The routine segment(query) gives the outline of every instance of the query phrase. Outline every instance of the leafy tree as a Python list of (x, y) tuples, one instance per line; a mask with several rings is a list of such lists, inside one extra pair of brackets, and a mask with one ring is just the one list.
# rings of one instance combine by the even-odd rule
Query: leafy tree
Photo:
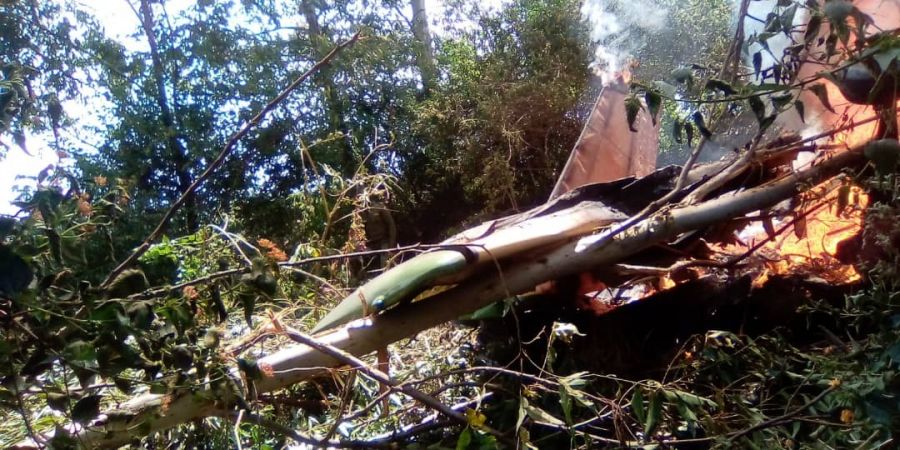
[[(530, 206), (544, 200), (578, 135), (586, 111), (584, 101), (590, 80), (587, 26), (581, 19), (578, 3), (562, 1), (516, 1), (498, 13), (480, 13), (475, 5), (464, 5), (477, 20), (477, 26), (455, 30), (441, 42), (437, 58), (445, 82), (417, 107), (414, 132), (423, 139), (423, 148), (407, 155), (404, 165), (405, 190), (410, 196), (408, 210), (417, 212), (412, 222), (426, 225), (424, 229), (440, 231), (439, 223), (456, 223), (477, 213), (491, 214)], [(422, 237), (433, 240), (440, 236), (432, 233)]]
[[(61, 104), (67, 100), (78, 98), (83, 92), (83, 66), (90, 64), (90, 54), (79, 51), (81, 40), (77, 35), (78, 26), (75, 22), (81, 22), (87, 28), (97, 25), (92, 19), (71, 8), (52, 2), (23, 1), (0, 3), (0, 52), (3, 56), (0, 80), (0, 133), (12, 135), (13, 142), (20, 150), (30, 154), (27, 139), (29, 133), (51, 130), (53, 135), (52, 144), (58, 152), (69, 151), (65, 140), (58, 132), (70, 122)], [(0, 149), (0, 160), (5, 156), (11, 145), (3, 139)]]

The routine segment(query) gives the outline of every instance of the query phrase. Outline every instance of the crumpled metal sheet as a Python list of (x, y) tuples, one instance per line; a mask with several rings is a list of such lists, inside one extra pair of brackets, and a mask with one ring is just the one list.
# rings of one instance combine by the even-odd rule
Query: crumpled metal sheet
[(629, 131), (625, 108), (625, 99), (629, 93), (627, 84), (620, 78), (603, 88), (582, 132), (550, 196), (553, 199), (563, 194), (586, 184), (612, 181), (630, 176), (642, 177), (653, 172), (656, 166), (659, 126), (653, 124), (650, 116), (646, 109), (642, 109), (634, 123), (637, 132)]

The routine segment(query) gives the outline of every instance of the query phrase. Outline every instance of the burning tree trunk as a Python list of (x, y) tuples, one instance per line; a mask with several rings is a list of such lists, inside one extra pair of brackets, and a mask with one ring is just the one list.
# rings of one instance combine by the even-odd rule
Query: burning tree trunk
[[(530, 291), (542, 283), (600, 267), (611, 267), (655, 245), (667, 243), (674, 238), (772, 207), (782, 201), (793, 198), (810, 186), (832, 177), (845, 168), (862, 166), (863, 159), (860, 148), (826, 157), (807, 169), (781, 176), (779, 170), (766, 170), (758, 176), (764, 180), (756, 187), (739, 192), (731, 190), (709, 200), (694, 204), (670, 204), (648, 214), (642, 219), (616, 233), (610, 233), (616, 228), (606, 228), (599, 234), (576, 235), (536, 248), (531, 248), (510, 258), (486, 265), (451, 288), (418, 301), (400, 306), (319, 336), (318, 341), (353, 355), (363, 355), (431, 327), (451, 320), (511, 295)], [(169, 428), (200, 417), (231, 414), (235, 406), (242, 403), (242, 392), (264, 393), (273, 391), (326, 373), (343, 362), (309, 346), (297, 345), (232, 369), (231, 382), (161, 395), (146, 394), (121, 404), (119, 408), (102, 415), (89, 426), (71, 430), (78, 441), (92, 447), (110, 447), (124, 444), (137, 437)], [(584, 187), (567, 198), (579, 207), (591, 201), (590, 194), (605, 191), (612, 185), (620, 192), (629, 192), (628, 199), (641, 199), (644, 205), (661, 193), (657, 191), (667, 177), (671, 186), (675, 172), (670, 168), (661, 170), (642, 180)], [(784, 149), (758, 152), (756, 162), (745, 169), (783, 159)], [(706, 181), (705, 177), (684, 191), (670, 197), (676, 200)], [(625, 211), (635, 215), (637, 204)], [(706, 170), (702, 168), (691, 173), (696, 176)], [(239, 373), (247, 383), (238, 382)], [(596, 207), (608, 208), (600, 203), (595, 203)]]

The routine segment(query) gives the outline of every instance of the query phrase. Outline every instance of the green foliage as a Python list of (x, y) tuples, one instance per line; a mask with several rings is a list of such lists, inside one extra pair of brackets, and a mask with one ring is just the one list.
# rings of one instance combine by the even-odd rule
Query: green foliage
[[(404, 16), (405, 1), (195, 2), (180, 8), (163, 1), (144, 1), (151, 28), (137, 30), (138, 46), (114, 41), (78, 2), (0, 1), (0, 47), (5, 55), (0, 80), (0, 133), (18, 147), (28, 152), (27, 134), (43, 134), (54, 150), (70, 154), (75, 164), (49, 168), (36, 177), (36, 188), (21, 193), (18, 216), (0, 218), (0, 427), (0, 446), (15, 443), (28, 432), (46, 432), (68, 422), (88, 424), (107, 406), (144, 392), (189, 395), (230, 408), (253, 406), (258, 414), (294, 429), (361, 439), (398, 429), (426, 415), (412, 406), (392, 415), (371, 401), (379, 387), (365, 376), (344, 380), (339, 400), (333, 386), (303, 385), (260, 399), (251, 390), (261, 373), (253, 358), (263, 344), (236, 342), (273, 310), (283, 320), (311, 326), (350, 284), (368, 276), (357, 261), (335, 257), (338, 253), (368, 249), (364, 211), (383, 202), (397, 219), (401, 242), (434, 242), (463, 222), (542, 202), (579, 134), (591, 98), (589, 29), (575, 0), (516, 0), (489, 12), (473, 1), (449, 2), (447, 19), (465, 14), (472, 26), (449, 26), (436, 43), (436, 86), (422, 90), (415, 39)], [(498, 448), (501, 444), (485, 430), (488, 421), (513, 430), (528, 448), (607, 444), (613, 435), (573, 432), (584, 420), (598, 420), (638, 446), (667, 439), (697, 438), (725, 448), (734, 441), (768, 448), (801, 438), (838, 447), (883, 437), (896, 424), (897, 256), (892, 254), (871, 268), (875, 287), (838, 305), (817, 305), (817, 314), (852, 319), (838, 324), (839, 336), (854, 335), (849, 353), (798, 345), (779, 333), (754, 339), (720, 333), (697, 340), (673, 379), (634, 381), (585, 373), (549, 376), (563, 365), (554, 350), (573, 336), (554, 328), (543, 380), (511, 389), (512, 395), (468, 413), (467, 427), (416, 440), (465, 448)], [(637, 84), (628, 111), (646, 108), (666, 132), (663, 148), (692, 146), (695, 135), (715, 136), (720, 119), (747, 110), (762, 128), (798, 99), (785, 84), (793, 69), (788, 58), (765, 68), (761, 54), (752, 57), (759, 85), (711, 69), (726, 53), (731, 1), (659, 1), (671, 14), (670, 27), (641, 38), (636, 75), (657, 81)], [(361, 28), (364, 38), (296, 91), (236, 148), (217, 173), (195, 192), (158, 241), (108, 287), (98, 287), (116, 264), (134, 250), (243, 123), (339, 42)], [(251, 423), (198, 420), (158, 436), (172, 446), (230, 448), (236, 436), (261, 448), (279, 448), (286, 438)], [(813, 33), (822, 23), (835, 24), (822, 54), (834, 56), (836, 43), (861, 32), (854, 9), (831, 5), (814, 13), (804, 44), (819, 46)], [(833, 379), (843, 383), (801, 414), (833, 422), (846, 410), (856, 418), (842, 435), (833, 426), (791, 421), (739, 436), (734, 435), (822, 393)], [(473, 397), (482, 387), (460, 373), (421, 382), (446, 401)], [(766, 20), (766, 32), (749, 38), (763, 47), (774, 34), (786, 33), (800, 5), (780, 4)], [(449, 372), (459, 361), (423, 361), (424, 346), (397, 379)], [(876, 52), (851, 56), (875, 60), (884, 73), (895, 69), (895, 40), (872, 41)], [(889, 146), (868, 151), (890, 187), (896, 150)], [(352, 407), (369, 411), (337, 429), (328, 429)], [(242, 393), (229, 369), (235, 360), (249, 384)], [(875, 206), (871, 217), (896, 217), (896, 204)], [(91, 105), (91, 124), (72, 109), (82, 99)], [(62, 430), (52, 440), (61, 449), (77, 442)], [(301, 413), (282, 404), (304, 404)]]
[[(476, 16), (477, 26), (453, 32), (440, 46), (437, 58), (446, 82), (416, 108), (415, 134), (423, 140), (424, 148), (407, 156), (401, 185), (410, 197), (404, 208), (414, 213), (411, 220), (427, 230), (440, 223), (456, 223), (477, 213), (494, 213), (512, 208), (524, 208), (544, 199), (578, 135), (585, 111), (581, 102), (588, 86), (589, 53), (587, 27), (580, 19), (578, 2), (520, 0), (495, 13)], [(454, 211), (447, 211), (445, 206), (452, 201)], [(433, 239), (440, 237), (431, 233), (423, 237)]]

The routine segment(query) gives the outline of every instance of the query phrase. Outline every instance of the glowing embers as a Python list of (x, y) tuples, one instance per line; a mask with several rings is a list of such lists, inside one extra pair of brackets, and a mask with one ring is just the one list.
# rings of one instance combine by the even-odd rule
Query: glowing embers
[(843, 263), (837, 258), (839, 243), (859, 234), (863, 221), (863, 212), (868, 204), (868, 198), (860, 188), (840, 179), (834, 179), (814, 187), (794, 202), (782, 218), (768, 218), (750, 225), (738, 234), (739, 243), (715, 248), (723, 254), (737, 255), (755, 249), (746, 259), (745, 268), (755, 272), (753, 287), (761, 287), (771, 275), (806, 275), (820, 278), (833, 284), (842, 284), (856, 281), (861, 277), (853, 265)]

